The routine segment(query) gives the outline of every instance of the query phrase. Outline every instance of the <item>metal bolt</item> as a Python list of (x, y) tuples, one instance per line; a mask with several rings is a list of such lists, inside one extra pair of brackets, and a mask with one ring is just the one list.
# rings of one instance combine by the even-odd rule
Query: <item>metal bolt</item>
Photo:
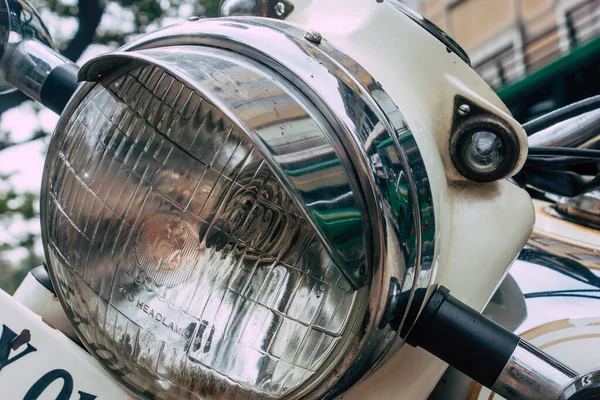
[(461, 104), (458, 108), (458, 114), (462, 116), (465, 116), (469, 114), (471, 110), (469, 105), (467, 104)]
[(285, 14), (286, 8), (285, 4), (282, 2), (278, 2), (275, 6), (275, 12), (278, 17), (282, 17)]
[(322, 35), (318, 32), (313, 30), (309, 30), (304, 34), (304, 38), (309, 41), (315, 44), (320, 44), (320, 43), (322, 39)]
[(188, 21), (192, 22), (195, 21), (197, 21), (201, 18), (198, 16), (192, 16), (188, 18)]

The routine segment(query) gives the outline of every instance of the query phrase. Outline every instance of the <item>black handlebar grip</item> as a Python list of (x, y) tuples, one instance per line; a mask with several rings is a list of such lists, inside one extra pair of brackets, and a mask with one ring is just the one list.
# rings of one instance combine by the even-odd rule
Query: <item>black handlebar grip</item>
[(512, 355), (519, 342), (519, 337), (458, 300), (449, 294), (449, 290), (442, 286), (432, 296), (407, 339), (408, 343), (416, 347), (421, 347), (487, 387), (492, 387)]
[(78, 86), (77, 75), (79, 68), (76, 64), (68, 63), (57, 66), (50, 72), (43, 84), (40, 93), (40, 102), (49, 109), (60, 115)]

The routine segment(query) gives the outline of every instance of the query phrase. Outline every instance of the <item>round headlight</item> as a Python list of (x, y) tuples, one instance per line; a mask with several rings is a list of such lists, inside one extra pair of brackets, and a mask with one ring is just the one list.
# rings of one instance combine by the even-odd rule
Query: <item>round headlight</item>
[[(184, 24), (162, 32), (160, 38), (179, 37), (177, 46), (163, 47), (152, 35), (132, 46), (146, 48), (105, 56), (83, 68), (82, 77), (96, 82), (83, 85), (63, 114), (51, 143), (45, 171), (42, 204), (44, 243), (57, 293), (84, 344), (127, 386), (141, 395), (159, 398), (267, 398), (315, 396), (342, 391), (365, 375), (402, 343), (401, 329), (411, 325), (429, 284), (434, 226), (428, 182), (414, 140), (396, 107), (365, 71), (324, 42), (318, 47), (303, 40), (303, 31), (287, 26), (262, 26), (258, 21), (228, 20)], [(281, 56), (268, 56), (267, 49), (276, 49)]]

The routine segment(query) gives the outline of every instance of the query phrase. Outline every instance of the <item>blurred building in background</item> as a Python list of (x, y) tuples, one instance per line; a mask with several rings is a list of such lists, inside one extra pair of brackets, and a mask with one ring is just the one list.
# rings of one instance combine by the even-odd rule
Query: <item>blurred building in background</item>
[(493, 87), (507, 104), (517, 119), (524, 121), (556, 108), (592, 95), (600, 94), (600, 0), (414, 0), (405, 2), (413, 7), (453, 37), (470, 55), (474, 69)]

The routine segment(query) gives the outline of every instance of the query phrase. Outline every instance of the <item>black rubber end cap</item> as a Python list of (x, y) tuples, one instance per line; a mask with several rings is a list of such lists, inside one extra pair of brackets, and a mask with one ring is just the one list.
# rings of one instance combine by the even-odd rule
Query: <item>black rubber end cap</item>
[(79, 69), (77, 65), (69, 63), (58, 66), (52, 70), (45, 80), (40, 92), (40, 100), (43, 105), (60, 115), (78, 86), (77, 76)]

